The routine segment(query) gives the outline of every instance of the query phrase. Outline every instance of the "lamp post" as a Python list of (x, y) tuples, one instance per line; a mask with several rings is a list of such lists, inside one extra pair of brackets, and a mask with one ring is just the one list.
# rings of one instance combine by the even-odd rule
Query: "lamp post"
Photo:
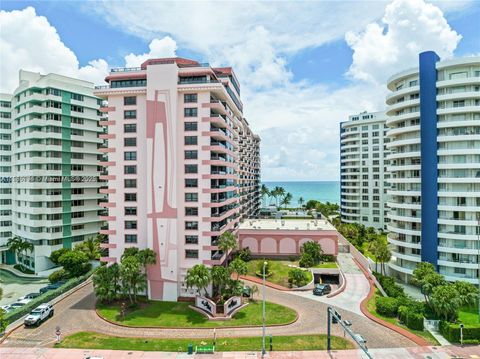
[(266, 283), (265, 272), (267, 263), (268, 262), (264, 261), (263, 266), (263, 294), (262, 313), (263, 322), (262, 329), (262, 359), (266, 353), (265, 346), (265, 330), (266, 322), (265, 303), (265, 291)]

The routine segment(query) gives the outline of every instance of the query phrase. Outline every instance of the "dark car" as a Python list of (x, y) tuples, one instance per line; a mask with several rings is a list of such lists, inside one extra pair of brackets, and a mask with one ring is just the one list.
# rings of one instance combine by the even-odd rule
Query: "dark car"
[(62, 286), (62, 285), (66, 283), (64, 281), (61, 281), (54, 283), (40, 289), (39, 292), (42, 293), (42, 294), (51, 290), (57, 289)]
[(316, 284), (313, 290), (313, 294), (315, 295), (322, 296), (331, 293), (331, 286), (328, 284)]

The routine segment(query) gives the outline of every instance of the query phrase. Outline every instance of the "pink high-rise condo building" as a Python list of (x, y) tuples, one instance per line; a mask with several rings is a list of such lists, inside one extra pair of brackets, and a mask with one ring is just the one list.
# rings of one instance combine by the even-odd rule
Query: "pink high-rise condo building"
[(148, 297), (157, 300), (176, 300), (180, 297), (195, 295), (183, 284), (187, 270), (196, 264), (222, 264), (226, 256), (216, 246), (218, 238), (224, 231), (237, 231), (241, 219), (254, 217), (259, 209), (260, 197), (259, 189), (260, 183), (259, 137), (253, 134), (242, 114), (243, 111), (238, 80), (231, 68), (213, 68), (208, 65), (181, 58), (149, 59), (138, 68), (112, 69), (106, 80), (110, 85), (96, 88), (95, 94), (109, 102), (102, 110), (108, 115), (101, 123), (108, 130), (101, 136), (109, 141), (107, 147), (102, 149), (105, 159), (100, 163), (107, 168), (102, 178), (108, 181), (108, 186), (101, 191), (108, 194), (109, 200), (104, 205), (109, 213), (104, 216), (109, 226), (101, 231), (109, 237), (108, 243), (103, 243), (109, 254), (101, 260), (109, 262), (119, 262), (125, 247), (152, 248), (157, 254), (157, 264), (148, 269)]

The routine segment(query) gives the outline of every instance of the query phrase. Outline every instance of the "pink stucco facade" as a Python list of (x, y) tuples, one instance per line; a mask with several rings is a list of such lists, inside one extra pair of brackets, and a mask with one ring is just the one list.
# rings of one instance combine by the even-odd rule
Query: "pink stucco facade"
[(102, 217), (110, 224), (102, 231), (109, 236), (108, 246), (109, 254), (104, 260), (110, 262), (119, 261), (125, 247), (152, 248), (157, 254), (157, 264), (148, 268), (149, 298), (161, 300), (175, 300), (179, 297), (191, 295), (184, 284), (185, 272), (194, 265), (202, 263), (209, 265), (220, 263), (226, 258), (216, 245), (218, 236), (228, 230), (237, 231), (240, 218), (253, 216), (259, 205), (259, 138), (253, 134), (243, 116), (237, 79), (230, 68), (217, 69), (188, 59), (172, 58), (147, 60), (139, 69), (114, 69), (107, 78), (109, 86), (96, 89), (96, 95), (108, 101), (108, 107), (103, 108), (107, 115), (100, 123), (107, 129), (104, 137), (108, 143), (102, 163), (109, 172), (103, 176), (109, 185), (103, 191), (109, 199), (105, 207), (109, 214)]
[(302, 244), (308, 241), (313, 241), (317, 242), (321, 245), (322, 249), (325, 254), (338, 255), (338, 233), (334, 230), (315, 231), (309, 230), (284, 230), (246, 229), (241, 229), (238, 231), (239, 245), (240, 248), (249, 248), (254, 255), (264, 255), (268, 256), (285, 255), (294, 255), (299, 254)]

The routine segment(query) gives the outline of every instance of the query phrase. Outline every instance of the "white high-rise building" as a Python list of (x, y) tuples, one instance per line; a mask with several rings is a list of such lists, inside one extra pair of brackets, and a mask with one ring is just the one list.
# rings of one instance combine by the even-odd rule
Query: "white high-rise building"
[(385, 171), (388, 164), (386, 144), (390, 141), (386, 138), (386, 117), (384, 112), (364, 112), (349, 117), (349, 121), (342, 122), (340, 126), (341, 178), (341, 218), (343, 222), (352, 223), (358, 223), (379, 229), (386, 229), (386, 224), (388, 220), (386, 216), (387, 206), (386, 208), (387, 198), (386, 193), (388, 188), (387, 181), (390, 175)]
[(393, 260), (389, 265), (402, 279), (407, 280), (418, 262), (425, 261), (432, 263), (447, 280), (463, 279), (477, 284), (479, 275), (480, 243), (479, 221), (480, 217), (480, 57), (472, 57), (443, 61), (433, 52), (420, 53), (419, 67), (407, 70), (393, 76), (388, 81), (388, 88), (391, 92), (387, 97), (387, 121), (390, 153), (391, 188), (389, 192), (390, 219), (388, 240), (393, 246)]
[(104, 197), (100, 192), (99, 174), (102, 168), (97, 166), (101, 155), (99, 148), (103, 141), (99, 135), (103, 130), (98, 124), (100, 117), (98, 110), (102, 101), (93, 95), (93, 84), (88, 82), (54, 74), (43, 75), (26, 71), (20, 71), (20, 84), (11, 98), (10, 119), (7, 114), (8, 96), (1, 96), (0, 151), (2, 158), (1, 175), (9, 180), (0, 187), (2, 232), (1, 237), (2, 263), (10, 263), (16, 258), (5, 246), (8, 237), (17, 236), (34, 244), (34, 251), (17, 255), (16, 259), (37, 273), (54, 266), (48, 258), (53, 250), (63, 248), (71, 248), (81, 241), (97, 235), (102, 224), (99, 218), (100, 205)]

